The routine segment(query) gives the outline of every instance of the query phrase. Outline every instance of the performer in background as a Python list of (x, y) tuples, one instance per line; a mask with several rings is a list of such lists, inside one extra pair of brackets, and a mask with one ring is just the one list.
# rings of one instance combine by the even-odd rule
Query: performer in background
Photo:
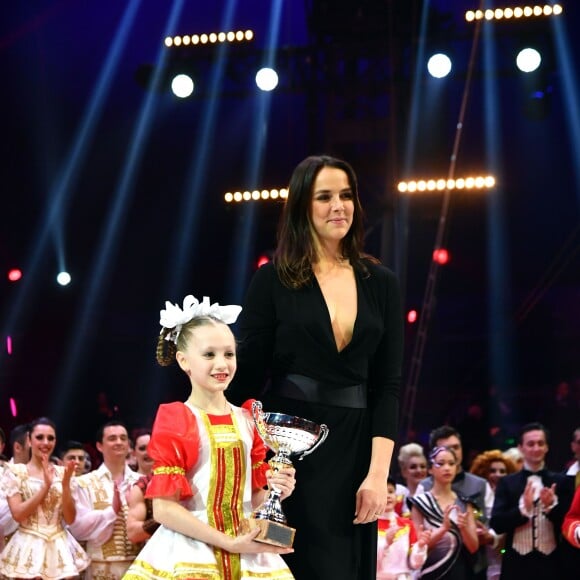
[(522, 427), (519, 439), (519, 448), (524, 458), (524, 467), (521, 471), (501, 478), (498, 483), (492, 512), (491, 525), (497, 532), (506, 534), (505, 552), (503, 556), (501, 580), (519, 579), (525, 577), (541, 579), (569, 577), (564, 575), (560, 533), (564, 515), (570, 506), (573, 490), (573, 479), (563, 474), (548, 471), (545, 467), (545, 460), (548, 450), (548, 432), (541, 423), (530, 423)]
[(428, 580), (436, 580), (442, 578), (449, 580), (469, 580), (475, 577), (473, 554), (477, 552), (479, 545), (474, 514), (474, 505), (466, 498), (462, 497), (451, 487), (458, 470), (459, 459), (452, 447), (440, 446), (433, 448), (429, 455), (432, 486), (429, 491), (418, 493), (408, 501), (412, 504), (412, 519), (418, 529), (432, 530), (428, 545), (428, 556), (418, 577)]
[[(284, 557), (299, 580), (348, 578), (375, 580), (376, 572), (377, 519), (386, 506), (386, 481), (391, 462), (397, 425), (403, 342), (401, 299), (396, 275), (363, 251), (363, 215), (354, 170), (344, 161), (328, 156), (311, 156), (300, 162), (291, 176), (287, 198), (278, 228), (278, 243), (273, 262), (257, 270), (247, 292), (239, 324), (239, 369), (229, 396), (239, 403), (250, 397), (262, 398), (265, 410), (295, 415), (329, 427), (329, 437), (316, 453), (296, 463), (298, 487), (284, 508), (289, 524), (296, 528), (295, 554)], [(267, 377), (271, 380), (267, 392), (261, 393)]]
[(50, 419), (40, 418), (30, 423), (31, 458), (26, 464), (13, 464), (4, 471), (0, 486), (4, 491), (12, 516), (19, 526), (7, 544), (0, 559), (0, 572), (4, 578), (42, 578), (46, 580), (75, 577), (88, 567), (90, 559), (64, 525), (72, 523), (76, 516), (75, 497), (78, 490), (72, 479), (75, 465), (71, 461), (64, 467), (56, 466), (50, 461), (56, 442), (56, 427)]
[(98, 430), (96, 440), (96, 447), (103, 457), (103, 462), (97, 469), (78, 477), (79, 493), (77, 516), (74, 522), (69, 526), (71, 531), (79, 541), (86, 542), (86, 548), (92, 562), (84, 575), (86, 580), (116, 580), (121, 578), (139, 551), (137, 546), (131, 543), (127, 536), (126, 522), (127, 518), (127, 494), (139, 477), (126, 463), (126, 459), (129, 447), (129, 437), (125, 425), (116, 419), (111, 419)]
[(431, 534), (431, 530), (422, 530), (419, 535), (412, 520), (408, 518), (399, 516), (395, 511), (397, 497), (395, 480), (389, 477), (387, 484), (387, 505), (385, 511), (379, 518), (378, 523), (377, 580), (410, 580), (416, 576), (416, 571), (420, 569), (427, 557), (427, 547)]

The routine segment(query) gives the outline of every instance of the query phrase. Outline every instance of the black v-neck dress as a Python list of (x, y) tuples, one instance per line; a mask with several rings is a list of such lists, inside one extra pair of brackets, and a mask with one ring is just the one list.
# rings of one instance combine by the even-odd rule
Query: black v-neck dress
[[(272, 264), (265, 265), (256, 272), (249, 287), (236, 330), (238, 338), (238, 369), (227, 397), (237, 405), (250, 398), (262, 399), (265, 411), (290, 414), (329, 425), (329, 436), (321, 446), (301, 461), (295, 461), (297, 485), (293, 495), (282, 504), (290, 525), (297, 528), (294, 545), (295, 553), (285, 558), (298, 580), (375, 579), (377, 524), (354, 525), (356, 492), (368, 471), (373, 435), (395, 439), (397, 432), (398, 407), (403, 345), (402, 309), (398, 284), (395, 275), (383, 266), (368, 262), (368, 275), (355, 270), (357, 293), (357, 315), (351, 342), (339, 352), (337, 348), (327, 307), (316, 278), (305, 288), (291, 290), (282, 285)], [(324, 403), (280, 395), (277, 388), (290, 374), (315, 381)], [(334, 397), (338, 392), (354, 385), (362, 386), (367, 398), (366, 408), (335, 405)]]

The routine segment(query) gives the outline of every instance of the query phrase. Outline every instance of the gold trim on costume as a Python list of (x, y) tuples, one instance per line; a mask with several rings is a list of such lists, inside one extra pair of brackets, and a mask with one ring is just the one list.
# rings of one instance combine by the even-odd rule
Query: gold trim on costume
[(181, 467), (175, 466), (160, 466), (162, 467), (157, 467), (153, 469), (153, 475), (185, 475), (185, 469)]
[[(246, 475), (245, 452), (241, 437), (234, 414), (231, 414), (233, 424), (225, 425), (212, 425), (207, 416), (204, 412), (201, 416), (209, 438), (211, 452), (210, 489), (207, 502), (207, 513), (209, 525), (233, 537), (237, 532), (238, 525), (243, 513), (243, 497)], [(240, 555), (226, 552), (217, 548), (213, 548), (220, 571), (220, 579), (241, 578), (241, 564)], [(229, 474), (225, 479), (218, 481), (219, 474), (223, 479), (224, 474)], [(222, 484), (218, 491), (218, 483)]]

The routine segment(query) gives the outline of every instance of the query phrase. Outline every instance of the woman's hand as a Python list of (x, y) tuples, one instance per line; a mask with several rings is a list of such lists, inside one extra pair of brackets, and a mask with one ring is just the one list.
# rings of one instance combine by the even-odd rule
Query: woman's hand
[(296, 482), (295, 479), (295, 469), (288, 467), (277, 471), (268, 471), (266, 475), (268, 484), (269, 487), (278, 491), (281, 493), (280, 499), (283, 500), (290, 496), (294, 491)]
[[(451, 504), (444, 508), (444, 515), (443, 522), (441, 528), (448, 532), (451, 527), (451, 513), (454, 511), (458, 512), (458, 506), (455, 504)], [(463, 514), (458, 514), (458, 519)]]
[(65, 464), (65, 468), (62, 481), (63, 488), (70, 488), (70, 482), (71, 478), (75, 471), (75, 461), (69, 461)]
[(225, 547), (228, 552), (241, 554), (246, 553), (265, 553), (263, 552), (282, 554), (288, 554), (295, 551), (291, 548), (285, 548), (265, 543), (255, 541), (256, 536), (260, 533), (260, 528), (256, 527), (247, 533), (238, 535), (238, 536), (229, 538)]
[(48, 490), (51, 487), (54, 477), (55, 470), (54, 465), (50, 462), (48, 454), (42, 454), (41, 461), (45, 486)]
[(463, 512), (460, 512), (458, 509), (457, 514), (457, 526), (460, 530), (466, 527), (467, 523), (467, 517), (468, 517), (467, 513)]
[(387, 498), (387, 487), (385, 477), (381, 475), (369, 474), (362, 483), (357, 492), (356, 497), (356, 507), (354, 524), (360, 524), (369, 523), (377, 520), (380, 515), (385, 511)]

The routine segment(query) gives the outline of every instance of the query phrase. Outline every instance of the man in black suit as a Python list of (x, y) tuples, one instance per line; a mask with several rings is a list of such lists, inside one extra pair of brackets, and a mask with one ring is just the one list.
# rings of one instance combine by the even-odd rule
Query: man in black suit
[(570, 504), (573, 490), (573, 479), (563, 474), (547, 471), (545, 467), (545, 458), (548, 451), (548, 432), (541, 423), (529, 423), (521, 429), (518, 447), (524, 456), (524, 467), (520, 472), (501, 478), (497, 486), (490, 524), (497, 533), (506, 533), (505, 553), (503, 557), (501, 579), (506, 580), (525, 578), (545, 579), (567, 577), (561, 561), (560, 546), (560, 532), (563, 518)]

